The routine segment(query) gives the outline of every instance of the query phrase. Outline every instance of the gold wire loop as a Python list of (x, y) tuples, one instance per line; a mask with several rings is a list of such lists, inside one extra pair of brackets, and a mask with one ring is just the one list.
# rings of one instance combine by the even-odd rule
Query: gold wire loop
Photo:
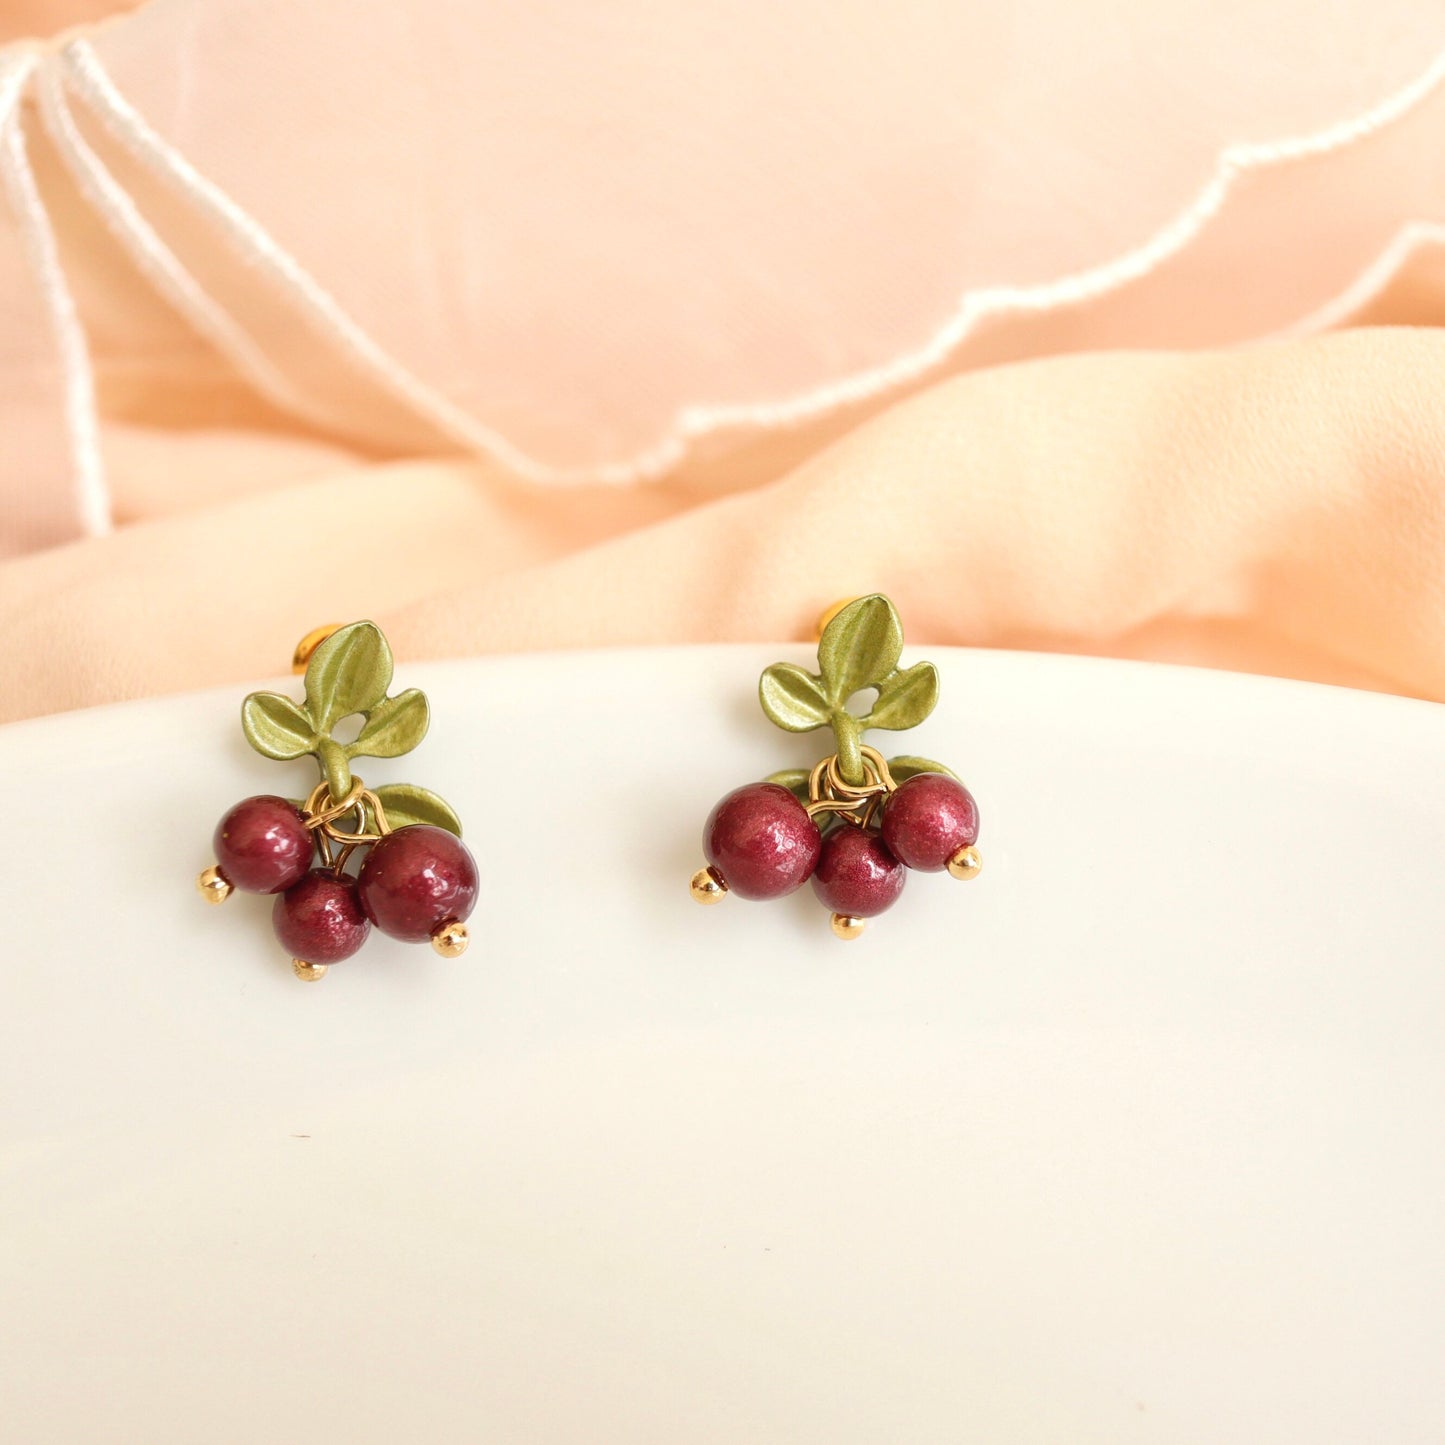
[[(339, 828), (330, 820), (322, 825), (333, 840), (356, 845), (377, 841), (391, 831), (378, 799), (370, 790), (362, 789), (354, 806), (358, 814), (356, 831), (345, 831)], [(365, 812), (368, 808), (371, 812), (376, 825), (374, 830), (366, 828)]]
[(297, 644), (293, 654), (291, 669), (293, 674), (300, 675), (306, 673), (311, 656), (318, 646), (334, 633), (340, 630), (343, 624), (329, 623), (310, 630)]
[(384, 836), (390, 833), (392, 829), (380, 799), (375, 793), (368, 791), (366, 795), (379, 835)]
[[(352, 785), (344, 798), (338, 801), (332, 798), (326, 781), (322, 780), (308, 797), (302, 808), (307, 828), (313, 830), (323, 865), (341, 871), (355, 848), (378, 841), (393, 830), (378, 795), (365, 787), (361, 778), (353, 776)], [(338, 820), (346, 819), (354, 815), (352, 828), (338, 826)], [(333, 844), (338, 848), (334, 858), (330, 849)], [(368, 828), (368, 812), (373, 825)]]
[(858, 804), (855, 800), (833, 799), (820, 799), (811, 801), (806, 805), (806, 809), (810, 816), (831, 812), (851, 817), (858, 809)]
[(864, 827), (870, 826), (881, 802), (898, 787), (883, 756), (874, 748), (864, 745), (860, 749), (864, 771), (864, 783), (851, 785), (842, 777), (838, 756), (834, 754), (818, 762), (811, 771), (809, 778), (809, 801), (806, 807), (811, 817), (821, 813), (836, 813), (849, 823)]
[(863, 744), (860, 749), (866, 764), (871, 763), (877, 772), (885, 791), (890, 793), (896, 790), (898, 785), (893, 778), (886, 759), (878, 750)]
[(306, 817), (306, 827), (311, 828), (323, 827), (333, 819), (354, 810), (364, 790), (364, 785), (360, 777), (353, 777), (352, 786), (343, 799), (338, 802), (333, 799), (329, 806), (322, 806), (323, 798), (331, 797), (328, 782), (324, 779), (318, 783), (304, 804), (302, 810)]

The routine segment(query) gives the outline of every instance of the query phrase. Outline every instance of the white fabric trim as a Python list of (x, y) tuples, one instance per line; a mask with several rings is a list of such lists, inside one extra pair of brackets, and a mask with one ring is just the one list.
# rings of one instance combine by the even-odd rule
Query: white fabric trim
[(1445, 247), (1445, 224), (1430, 222), (1411, 222), (1400, 228), (1385, 249), (1343, 290), (1314, 311), (1294, 323), (1281, 334), (1289, 337), (1310, 335), (1347, 324), (1377, 296), (1382, 293), (1417, 253), (1437, 247)]
[[(331, 340), (363, 372), (454, 441), (489, 456), (527, 479), (552, 484), (627, 483), (661, 475), (676, 465), (699, 439), (726, 429), (770, 429), (795, 425), (899, 388), (938, 368), (987, 318), (1049, 310), (1099, 298), (1145, 276), (1187, 247), (1220, 212), (1243, 176), (1345, 149), (1403, 118), (1445, 83), (1445, 52), (1441, 52), (1415, 80), (1360, 115), (1306, 136), (1227, 147), (1193, 202), (1139, 246), (1105, 264), (1040, 284), (983, 288), (964, 293), (954, 314), (917, 350), (783, 401), (682, 408), (663, 440), (627, 461), (597, 467), (557, 468), (540, 462), (443, 396), (401, 365), (255, 220), (165, 141), (117, 90), (88, 40), (74, 39), (59, 52), (69, 83), (129, 154), (208, 217), (235, 251), (285, 293), (319, 334)], [(1393, 249), (1348, 290), (1353, 296), (1361, 284), (1379, 285), (1380, 268), (1389, 264)], [(235, 338), (222, 329), (212, 333), (232, 356)]]
[(110, 498), (101, 461), (90, 353), (60, 257), (52, 227), (31, 168), (20, 111), (26, 86), (40, 65), (39, 53), (28, 47), (0, 57), (0, 175), (50, 326), (61, 366), (65, 436), (71, 462), (71, 483), (76, 514), (84, 536), (99, 537), (111, 529)]
[(211, 296), (153, 228), (81, 134), (67, 102), (61, 77), (51, 65), (37, 75), (36, 92), (41, 116), (48, 133), (82, 193), (160, 295), (204, 337), (232, 361), (248, 382), (261, 394), (289, 412), (323, 427), (335, 429), (342, 423), (296, 388), (234, 316)]
[[(117, 90), (88, 42), (77, 38), (59, 52), (70, 83), (120, 144), (155, 176), (193, 204), (247, 263), (266, 276), (295, 303), (300, 313), (322, 335), (333, 341), (363, 371), (446, 435), (471, 450), (492, 455), (505, 466), (537, 480), (554, 480), (554, 473), (520, 451), (507, 440), (440, 395), (395, 361), (291, 255), (236, 203), (160, 137)], [(632, 479), (619, 473), (617, 480)]]

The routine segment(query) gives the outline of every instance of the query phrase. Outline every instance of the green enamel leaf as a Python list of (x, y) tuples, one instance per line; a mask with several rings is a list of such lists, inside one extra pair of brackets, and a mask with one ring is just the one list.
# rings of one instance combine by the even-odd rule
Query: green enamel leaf
[(429, 727), (429, 707), (425, 695), (416, 689), (410, 689), (396, 696), (385, 699), (372, 709), (363, 728), (347, 749), (349, 756), (396, 757), (411, 751), (422, 741)]
[(278, 693), (257, 692), (246, 696), (242, 708), (242, 724), (245, 735), (251, 746), (264, 756), (277, 760), (289, 760), (300, 757), (313, 750), (316, 744), (315, 730), (306, 712), (294, 702)]
[(806, 805), (810, 801), (809, 788), (810, 769), (788, 769), (771, 774), (763, 781), (785, 787)]
[(870, 712), (862, 721), (865, 727), (892, 730), (905, 730), (919, 725), (933, 710), (938, 700), (939, 682), (936, 666), (928, 662), (921, 662), (905, 670), (897, 671), (878, 685), (878, 696)]
[(440, 827), (460, 837), (462, 832), (461, 822), (452, 808), (439, 796), (425, 789), (410, 784), (391, 784), (373, 790), (384, 808), (389, 826), (393, 829), (415, 825), (428, 825)]
[(896, 783), (901, 783), (920, 773), (939, 773), (956, 779), (957, 775), (943, 764), (919, 756), (903, 755), (888, 760), (888, 767)]
[(896, 668), (902, 648), (903, 634), (897, 611), (889, 600), (879, 593), (856, 600), (842, 609), (824, 631), (818, 647), (818, 657), (826, 695), (834, 707), (841, 708), (852, 694), (867, 687), (880, 685)]
[(830, 707), (819, 680), (794, 663), (779, 663), (766, 668), (761, 677), (759, 687), (760, 702), (765, 713), (776, 726), (792, 732), (805, 732), (826, 725), (830, 717)]
[(328, 733), (338, 720), (354, 713), (368, 713), (384, 700), (393, 675), (392, 655), (387, 642), (375, 624), (363, 620), (340, 629), (315, 648), (306, 671), (306, 706), (318, 733)]

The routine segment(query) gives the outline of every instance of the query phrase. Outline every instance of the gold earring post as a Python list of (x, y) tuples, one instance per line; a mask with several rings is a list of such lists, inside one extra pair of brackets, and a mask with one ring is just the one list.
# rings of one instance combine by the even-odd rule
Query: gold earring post
[(291, 666), (292, 673), (298, 675), (305, 674), (310, 659), (317, 647), (334, 633), (340, 630), (342, 624), (325, 624), (311, 630), (298, 642), (294, 651)]
[(838, 599), (826, 608), (819, 617), (812, 641), (820, 641), (828, 626), (841, 611), (860, 598), (851, 596)]

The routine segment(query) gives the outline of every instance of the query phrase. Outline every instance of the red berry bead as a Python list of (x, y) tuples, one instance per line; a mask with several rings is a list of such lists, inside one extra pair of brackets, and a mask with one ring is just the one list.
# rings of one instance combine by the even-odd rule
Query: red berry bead
[(976, 802), (966, 786), (943, 773), (920, 773), (906, 780), (887, 798), (880, 832), (890, 851), (909, 868), (932, 872), (941, 871), (959, 850), (976, 843), (979, 831), (979, 816)]
[(413, 825), (397, 829), (370, 846), (358, 877), (361, 902), (369, 919), (385, 934), (409, 942), (425, 942), (439, 926), (449, 922), (462, 923), (474, 909), (478, 891), (478, 873), (470, 850), (453, 834), (437, 826)]
[(296, 959), (315, 965), (330, 965), (354, 955), (366, 940), (371, 926), (361, 906), (354, 878), (318, 867), (277, 898), (273, 908), (273, 929), (284, 948)]
[(890, 851), (878, 834), (853, 825), (843, 825), (835, 828), (823, 842), (822, 854), (812, 878), (813, 888), (820, 901), (835, 914), (850, 918), (869, 918), (881, 913), (893, 905), (901, 893), (906, 879), (906, 870)]
[(218, 866), (226, 882), (243, 891), (278, 894), (298, 883), (306, 875), (312, 861), (314, 841), (300, 811), (284, 798), (270, 794), (248, 798), (234, 806), (218, 824), (213, 841)]
[(743, 786), (728, 794), (714, 807), (705, 824), (703, 842), (705, 856), (730, 891), (745, 899), (773, 899), (796, 891), (815, 871), (822, 846), (820, 831), (806, 809), (790, 791), (778, 784), (760, 783)]

